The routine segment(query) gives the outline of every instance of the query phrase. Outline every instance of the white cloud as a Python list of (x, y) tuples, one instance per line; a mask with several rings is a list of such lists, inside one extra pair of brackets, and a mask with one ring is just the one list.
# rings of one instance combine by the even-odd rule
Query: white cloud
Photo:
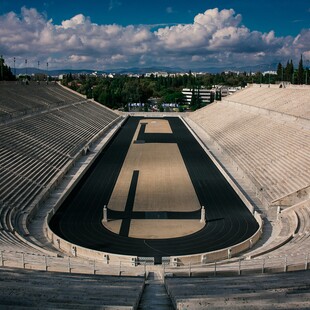
[(127, 62), (127, 59), (125, 55), (117, 54), (116, 54), (111, 57), (111, 61), (114, 63), (117, 63), (121, 61), (123, 62)]
[[(251, 30), (242, 24), (242, 17), (233, 10), (223, 10), (213, 9), (197, 15), (192, 24), (165, 26), (158, 26), (156, 31), (152, 33), (150, 25), (129, 26), (125, 27), (116, 24), (108, 25), (100, 25), (93, 23), (89, 17), (79, 14), (57, 25), (34, 9), (22, 8), (20, 15), (13, 12), (0, 16), (0, 49), (6, 59), (16, 57), (16, 65), (24, 66), (23, 61), (27, 57), (29, 65), (48, 59), (51, 67), (63, 68), (69, 65), (78, 69), (82, 63), (84, 68), (105, 69), (120, 67), (149, 66), (159, 65), (189, 68), (214, 66), (247, 65), (251, 62), (255, 64), (285, 61), (289, 58), (299, 59), (301, 54), (310, 55), (310, 29), (302, 30), (298, 36), (277, 37), (273, 30), (266, 33)], [(113, 7), (120, 5), (120, 1), (111, 1)]]
[(69, 62), (77, 63), (81, 63), (81, 62), (85, 63), (86, 61), (86, 63), (91, 61), (92, 59), (92, 57), (88, 56), (74, 55), (70, 55), (68, 58)]
[(73, 28), (73, 29), (78, 27), (80, 25), (86, 24), (85, 23), (86, 20), (84, 15), (80, 14), (79, 14), (68, 20), (66, 20), (62, 22), (62, 27), (65, 29)]

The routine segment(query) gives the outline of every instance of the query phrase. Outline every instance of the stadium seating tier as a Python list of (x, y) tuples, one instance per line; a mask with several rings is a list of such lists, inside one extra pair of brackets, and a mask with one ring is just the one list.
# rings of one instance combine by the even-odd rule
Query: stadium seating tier
[[(108, 109), (92, 101), (88, 101), (78, 94), (73, 93), (54, 83), (46, 85), (31, 83), (27, 85), (14, 83), (0, 83), (0, 174), (0, 212), (1, 234), (0, 243), (1, 249), (32, 252), (31, 246), (25, 244), (14, 235), (14, 216), (19, 213), (30, 210), (35, 199), (51, 188), (59, 181), (83, 150), (91, 144), (96, 137), (107, 131), (109, 125), (118, 119), (119, 115)], [(10, 117), (1, 118), (5, 114)], [(12, 243), (7, 241), (12, 239)]]
[[(309, 125), (310, 89), (270, 88), (250, 87), (226, 98), (221, 102), (217, 102), (193, 113), (188, 117), (203, 128), (208, 135), (221, 146), (222, 150), (226, 152), (254, 182), (258, 190), (262, 192), (269, 203), (273, 201), (310, 185), (310, 161), (309, 126), (299, 125), (298, 118), (307, 119)], [(248, 110), (249, 104), (265, 111), (269, 110), (277, 113), (277, 117), (272, 117), (267, 113), (260, 113), (256, 110)], [(289, 121), (284, 117), (288, 115), (297, 117), (297, 120)], [(284, 99), (289, 97), (293, 101), (280, 105)], [(286, 95), (287, 91), (291, 96)], [(288, 109), (284, 110), (285, 105)]]

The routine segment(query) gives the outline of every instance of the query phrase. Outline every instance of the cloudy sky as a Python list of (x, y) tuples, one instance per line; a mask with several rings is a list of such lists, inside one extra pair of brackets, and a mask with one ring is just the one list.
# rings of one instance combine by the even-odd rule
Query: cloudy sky
[(126, 0), (0, 0), (0, 53), (4, 56), (6, 63), (13, 66), (14, 56), (16, 60), (16, 67), (24, 67), (26, 58), (28, 66), (37, 67), (38, 61), (42, 64), (48, 62), (51, 69), (71, 68), (76, 69), (111, 70), (121, 68), (162, 66), (182, 68), (188, 70), (213, 68), (226, 69), (234, 67), (267, 65), (281, 61), (283, 63), (292, 58), (297, 63), (302, 53), (306, 64), (310, 57), (310, 0), (262, 0), (258, 1), (250, 0), (158, 0), (154, 1)]

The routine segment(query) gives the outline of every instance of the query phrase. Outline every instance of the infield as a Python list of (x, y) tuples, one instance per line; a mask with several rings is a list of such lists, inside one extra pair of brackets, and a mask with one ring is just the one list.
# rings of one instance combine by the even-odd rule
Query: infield
[[(142, 126), (146, 134), (173, 134), (168, 121), (163, 119), (144, 119), (139, 122), (118, 178), (108, 205), (109, 209), (117, 211), (125, 211), (131, 184), (133, 172), (139, 171), (133, 202), (132, 211), (137, 212), (187, 212), (196, 211), (201, 208), (190, 178), (179, 149), (177, 143), (134, 143), (137, 139)], [(130, 220), (129, 237), (148, 238), (169, 238), (183, 236), (198, 231), (204, 226), (199, 224), (199, 220), (164, 220), (159, 218), (155, 220), (141, 219)], [(120, 233), (120, 225), (104, 223), (104, 226), (115, 233)]]

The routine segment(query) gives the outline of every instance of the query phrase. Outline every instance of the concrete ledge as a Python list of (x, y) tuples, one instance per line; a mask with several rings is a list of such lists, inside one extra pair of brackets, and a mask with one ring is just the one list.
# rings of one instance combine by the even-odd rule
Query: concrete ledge
[[(93, 250), (73, 244), (63, 239), (55, 234), (48, 228), (47, 233), (48, 237), (57, 249), (66, 253), (70, 255), (70, 256), (90, 259), (99, 261), (103, 262), (107, 264), (118, 264), (122, 261), (122, 264), (126, 264), (129, 266), (135, 266), (137, 262), (138, 258), (137, 256), (132, 256), (113, 254), (106, 252), (104, 252)], [(49, 221), (53, 214), (49, 213)]]
[(310, 206), (310, 198), (295, 204), (290, 207), (283, 210), (282, 211), (281, 213), (291, 212), (289, 211), (293, 210), (297, 210), (301, 208)]
[(292, 225), (290, 232), (287, 236), (281, 238), (279, 237), (280, 241), (276, 239), (270, 243), (265, 247), (262, 247), (257, 250), (256, 253), (251, 254), (247, 256), (247, 259), (251, 259), (274, 251), (278, 249), (293, 239), (298, 229), (299, 223), (298, 217), (295, 211), (291, 211), (294, 219), (293, 227)]
[(271, 202), (272, 206), (286, 206), (295, 205), (299, 203), (301, 203), (309, 198), (310, 198), (310, 186), (305, 186), (307, 187), (302, 188), (297, 191), (295, 191), (286, 195)]

